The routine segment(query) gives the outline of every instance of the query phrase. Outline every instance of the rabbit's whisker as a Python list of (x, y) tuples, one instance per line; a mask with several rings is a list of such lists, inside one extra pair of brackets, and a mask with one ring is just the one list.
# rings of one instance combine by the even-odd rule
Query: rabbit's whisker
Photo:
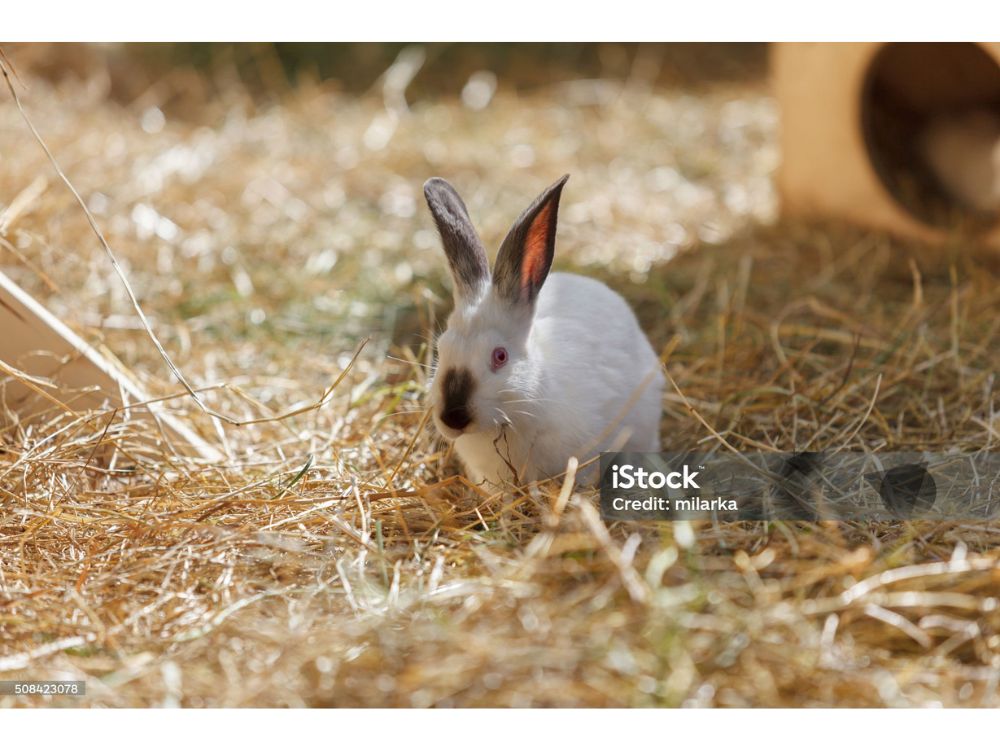
[(398, 362), (416, 366), (429, 370), (433, 369), (433, 367), (424, 363), (417, 361), (413, 360), (409, 360), (397, 357), (390, 355), (386, 355), (386, 358)]
[(426, 410), (421, 408), (422, 409), (406, 410), (402, 410), (396, 411), (382, 416), (383, 419), (401, 415), (421, 414)]

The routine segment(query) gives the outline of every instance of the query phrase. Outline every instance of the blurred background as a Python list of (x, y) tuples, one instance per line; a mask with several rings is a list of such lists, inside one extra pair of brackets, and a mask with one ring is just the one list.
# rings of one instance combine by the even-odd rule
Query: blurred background
[(416, 100), (457, 95), (475, 72), (491, 73), (507, 89), (524, 91), (558, 82), (591, 78), (624, 80), (637, 77), (650, 85), (678, 87), (758, 79), (766, 74), (767, 44), (703, 43), (425, 43), (195, 43), (145, 44), (50, 44), (6, 45), (26, 67), (51, 78), (85, 77), (97, 71), (109, 74), (116, 98), (130, 102), (147, 87), (165, 78), (197, 72), (205, 77), (201, 84), (218, 90), (228, 88), (234, 77), (257, 94), (274, 97), (298, 83), (325, 81), (344, 91), (362, 94), (373, 86), (404, 49), (420, 50), (423, 58), (407, 90), (408, 98)]
[[(27, 111), (107, 233), (150, 311), (170, 324), (164, 332), (183, 348), (194, 334), (246, 343), (241, 360), (266, 369), (294, 349), (303, 375), (368, 334), (415, 344), (433, 324), (427, 311), (449, 297), (446, 268), (420, 192), (424, 180), (435, 173), (450, 179), (464, 196), (488, 246), (495, 249), (512, 221), (540, 188), (567, 171), (572, 174), (561, 217), (556, 265), (629, 276), (637, 283), (683, 248), (723, 242), (746, 227), (774, 220), (777, 113), (766, 87), (767, 46), (759, 44), (169, 44), (13, 44), (4, 48), (20, 77)], [(48, 281), (18, 262), (10, 275), (102, 338), (122, 357), (133, 362), (134, 322), (120, 285), (111, 283), (98, 247), (13, 108), (0, 111), (0, 203), (9, 204), (20, 194), (24, 208), (6, 227), (11, 252), (50, 272)], [(655, 319), (681, 288), (662, 283), (645, 316)], [(197, 357), (208, 379), (228, 370), (211, 348)], [(41, 227), (33, 222), (53, 213), (60, 219)]]

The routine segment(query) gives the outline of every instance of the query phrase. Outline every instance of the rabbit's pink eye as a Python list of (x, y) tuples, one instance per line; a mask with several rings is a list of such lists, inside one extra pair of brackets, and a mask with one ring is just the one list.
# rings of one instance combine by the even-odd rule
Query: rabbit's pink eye
[(506, 364), (508, 359), (508, 353), (506, 349), (502, 347), (497, 347), (492, 351), (491, 362), (491, 369), (495, 372)]

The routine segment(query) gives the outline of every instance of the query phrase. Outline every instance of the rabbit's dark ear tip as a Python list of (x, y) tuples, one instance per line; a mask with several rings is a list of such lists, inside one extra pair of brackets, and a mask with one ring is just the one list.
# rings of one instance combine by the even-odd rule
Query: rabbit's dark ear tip
[(542, 195), (550, 197), (557, 196), (560, 194), (564, 186), (569, 179), (570, 174), (565, 174), (553, 183), (544, 191)]
[(435, 176), (426, 181), (423, 186), (423, 190), (425, 197), (429, 199), (434, 194), (444, 190), (450, 190), (451, 186), (443, 178)]

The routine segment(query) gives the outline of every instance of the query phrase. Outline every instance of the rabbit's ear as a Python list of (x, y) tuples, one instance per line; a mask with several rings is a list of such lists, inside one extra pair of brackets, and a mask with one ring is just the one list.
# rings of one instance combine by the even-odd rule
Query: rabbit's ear
[(472, 224), (465, 205), (460, 196), (449, 183), (437, 176), (424, 183), (424, 194), (440, 235), (454, 281), (456, 301), (473, 301), (489, 281), (489, 268), (485, 249)]
[(541, 194), (517, 220), (502, 243), (494, 269), (493, 282), (497, 295), (511, 303), (533, 303), (549, 272), (554, 254), (558, 206), (562, 189), (570, 175), (565, 175)]

